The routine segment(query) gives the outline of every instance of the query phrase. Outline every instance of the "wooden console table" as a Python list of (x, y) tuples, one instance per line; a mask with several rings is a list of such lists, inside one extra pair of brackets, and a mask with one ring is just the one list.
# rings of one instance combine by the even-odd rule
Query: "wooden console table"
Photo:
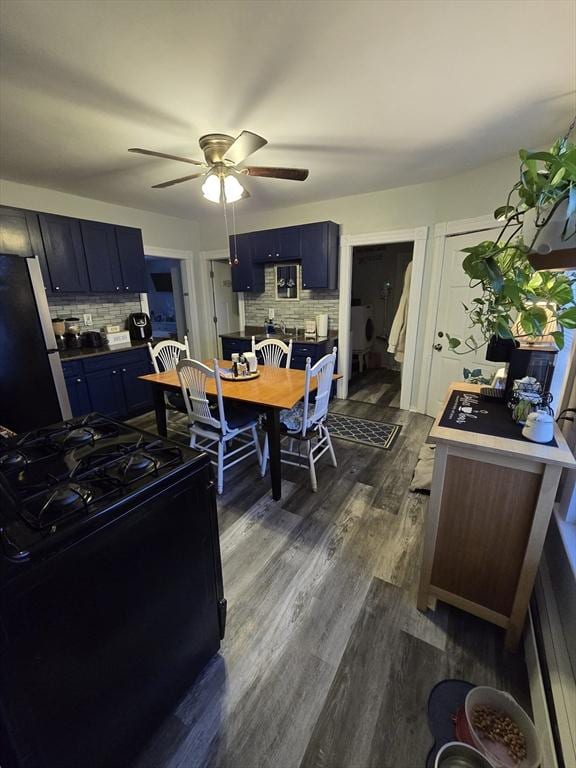
[[(479, 393), (479, 385), (456, 383), (451, 385), (443, 407), (431, 430), (428, 441), (436, 444), (433, 479), (425, 529), (424, 548), (418, 602), (418, 609), (434, 608), (438, 599), (506, 628), (506, 648), (514, 651), (519, 643), (562, 469), (576, 467), (576, 462), (557, 424), (554, 434), (557, 446), (545, 445), (442, 426), (440, 422), (450, 401), (453, 390)], [(502, 419), (509, 419), (508, 415), (502, 408)]]

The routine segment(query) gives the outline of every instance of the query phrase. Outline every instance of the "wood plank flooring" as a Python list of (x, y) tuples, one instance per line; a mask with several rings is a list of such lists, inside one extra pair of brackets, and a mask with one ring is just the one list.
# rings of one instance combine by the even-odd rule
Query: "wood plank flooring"
[(348, 398), (356, 401), (360, 401), (382, 406), (400, 407), (400, 389), (401, 385), (400, 372), (384, 368), (366, 369), (361, 373), (356, 373), (349, 384)]
[[(505, 688), (529, 709), (528, 682), (523, 658), (504, 652), (502, 630), (440, 603), (436, 611), (421, 615), (415, 608), (423, 519), (428, 497), (408, 493), (407, 489), (418, 452), (433, 421), (427, 417), (361, 400), (333, 401), (332, 410), (404, 425), (391, 452), (335, 439), (338, 469), (322, 462), (318, 466), (319, 493), (311, 494), (307, 472), (284, 466), (283, 497), (279, 503), (271, 500), (268, 477), (261, 480), (255, 464), (245, 462), (225, 476), (225, 492), (218, 503), (228, 620), (223, 646), (173, 714), (145, 746), (135, 768), (411, 768), (423, 765), (432, 742), (427, 726), (426, 701), (433, 684), (449, 676)], [(143, 428), (154, 428), (151, 415), (132, 422)], [(185, 441), (185, 434), (173, 432), (172, 438)]]

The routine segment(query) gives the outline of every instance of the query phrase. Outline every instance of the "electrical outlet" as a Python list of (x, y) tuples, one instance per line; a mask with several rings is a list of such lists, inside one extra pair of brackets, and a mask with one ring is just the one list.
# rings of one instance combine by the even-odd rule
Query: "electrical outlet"
[(269, 308), (268, 313), (268, 318), (269, 320), (273, 320), (275, 317), (275, 309), (273, 308)]
[(83, 315), (84, 323), (87, 327), (88, 326), (92, 325), (92, 315), (89, 313), (87, 313)]

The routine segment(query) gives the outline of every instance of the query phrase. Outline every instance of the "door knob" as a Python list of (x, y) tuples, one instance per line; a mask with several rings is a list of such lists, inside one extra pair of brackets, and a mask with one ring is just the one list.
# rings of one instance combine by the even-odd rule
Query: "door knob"
[(434, 345), (434, 349), (437, 351), (441, 351), (442, 349), (442, 345), (438, 343)]

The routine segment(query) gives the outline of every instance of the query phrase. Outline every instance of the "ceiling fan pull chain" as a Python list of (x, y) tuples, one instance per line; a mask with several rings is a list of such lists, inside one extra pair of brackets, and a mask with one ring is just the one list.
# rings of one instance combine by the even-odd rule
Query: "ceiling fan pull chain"
[(237, 254), (237, 234), (236, 217), (235, 208), (236, 204), (234, 201), (232, 204), (232, 214), (233, 228), (234, 250), (234, 259), (233, 261), (234, 265), (238, 265), (239, 262)]
[[(228, 222), (227, 211), (227, 205), (226, 198), (224, 192), (223, 185), (222, 188), (221, 197), (223, 208), (224, 216), (226, 232), (227, 240), (228, 244), (230, 242), (230, 238)], [(229, 254), (228, 263), (232, 266), (232, 260), (231, 255), (229, 249)]]

